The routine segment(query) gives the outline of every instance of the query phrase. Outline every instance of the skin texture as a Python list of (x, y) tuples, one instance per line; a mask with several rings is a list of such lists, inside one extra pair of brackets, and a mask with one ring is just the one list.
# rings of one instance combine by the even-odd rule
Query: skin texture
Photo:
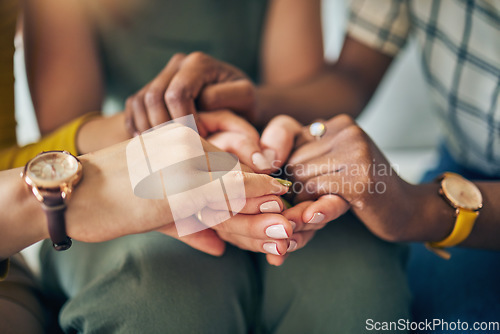
[[(81, 157), (85, 175), (81, 183), (74, 192), (66, 213), (68, 235), (77, 240), (88, 242), (100, 242), (129, 234), (146, 232), (156, 230), (173, 237), (178, 238), (171, 214), (168, 201), (142, 199), (134, 195), (130, 184), (125, 152), (128, 141)], [(48, 233), (45, 218), (41, 207), (19, 176), (21, 169), (14, 169), (0, 173), (2, 187), (1, 204), (11, 210), (1, 210), (2, 239), (10, 242), (2, 242), (0, 248), (0, 258), (6, 258), (33, 243), (48, 237)], [(228, 174), (232, 179), (244, 181), (246, 197), (251, 198), (242, 209), (241, 214), (256, 214), (260, 205), (271, 200), (280, 202), (279, 196), (288, 190), (269, 175), (252, 173), (250, 169), (242, 165), (243, 174)], [(224, 244), (211, 228), (179, 239), (195, 248), (213, 255), (221, 255), (224, 251)], [(185, 208), (192, 215), (205, 207), (215, 211), (221, 207), (220, 203), (212, 202), (210, 193), (197, 192), (197, 201), (192, 201), (193, 205)], [(169, 147), (162, 146), (170, 155), (186, 151), (184, 136), (176, 133), (175, 138), (171, 138)], [(212, 152), (221, 151), (203, 140), (204, 150)], [(25, 224), (23, 229), (18, 228), (21, 224)], [(103, 206), (107, 210), (98, 210)], [(231, 229), (225, 231), (231, 233)]]
[(100, 61), (95, 47), (87, 47), (94, 44), (91, 26), (79, 1), (68, 1), (61, 3), (56, 0), (42, 2), (27, 0), (24, 2), (24, 36), (26, 67), (30, 90), (38, 122), (42, 135), (49, 133), (66, 123), (88, 112), (101, 110), (104, 91), (103, 79), (100, 69)]
[[(347, 36), (338, 61), (334, 64), (323, 64), (317, 1), (300, 1), (295, 7), (286, 5), (284, 0), (274, 0), (271, 5), (264, 32), (262, 51), (262, 86), (253, 86), (237, 69), (202, 54), (176, 56), (169, 61), (177, 64), (167, 71), (168, 66), (159, 74), (163, 87), (149, 94), (143, 93), (136, 99), (143, 102), (129, 103), (128, 132), (135, 132), (134, 124), (153, 125), (163, 120), (196, 112), (193, 106), (197, 103), (205, 110), (232, 108), (257, 125), (262, 125), (278, 114), (286, 113), (304, 124), (319, 118), (327, 119), (336, 114), (358, 115), (369, 100), (393, 59), (358, 42)], [(63, 9), (55, 0), (44, 2), (47, 10), (37, 10), (36, 1), (28, 1), (26, 33), (28, 71), (30, 76), (30, 85), (42, 131), (47, 132), (69, 119), (93, 109), (102, 99), (102, 80), (95, 54), (95, 44), (90, 38), (85, 19), (76, 13), (75, 5), (65, 5)], [(346, 201), (365, 224), (377, 235), (387, 240), (396, 241), (404, 240), (431, 241), (441, 240), (449, 233), (454, 220), (453, 210), (436, 195), (437, 185), (413, 186), (393, 175), (374, 179), (367, 177), (348, 179), (367, 186), (370, 182), (387, 182), (386, 195), (347, 192), (335, 193)], [(308, 143), (308, 139), (299, 136), (298, 141), (306, 146), (292, 154), (291, 162), (322, 166), (324, 157), (342, 157), (344, 162), (366, 167), (373, 159), (382, 166), (388, 167), (388, 162), (367, 136), (355, 125), (344, 117), (335, 121), (331, 126), (338, 126), (340, 133), (330, 135), (319, 142)], [(497, 248), (498, 227), (494, 223), (495, 209), (490, 205), (499, 193), (498, 182), (477, 183), (485, 198), (485, 207), (471, 236), (463, 244), (467, 246)], [(320, 185), (338, 177), (335, 173), (320, 176), (309, 172), (304, 176), (297, 176), (298, 181), (309, 182), (316, 191), (309, 195), (299, 194), (296, 200), (305, 200), (328, 194)], [(54, 39), (61, 23), (50, 17), (53, 13), (62, 11), (69, 22), (65, 29), (82, 35), (77, 47), (75, 38)], [(287, 159), (291, 145), (284, 139), (282, 145), (273, 149), (279, 166)], [(168, 115), (150, 111), (147, 106), (157, 106), (162, 98)], [(193, 69), (206, 69), (210, 75), (193, 76)], [(75, 72), (74, 58), (85, 54)], [(263, 151), (272, 145), (266, 140), (258, 144)], [(85, 80), (80, 80), (79, 71), (87, 73)], [(199, 124), (203, 135), (208, 135), (203, 124)], [(338, 203), (340, 213), (345, 209), (344, 204)], [(79, 54), (71, 54), (69, 50), (79, 50)], [(68, 105), (79, 106), (68, 110)], [(234, 101), (241, 101), (236, 107)]]
[[(296, 195), (295, 200), (299, 202), (312, 199), (329, 194), (340, 196), (344, 201), (335, 203), (340, 211), (345, 211), (347, 207), (376, 235), (382, 239), (395, 242), (406, 241), (440, 241), (450, 234), (455, 221), (455, 210), (438, 195), (439, 184), (431, 184), (411, 185), (400, 178), (378, 148), (369, 137), (355, 122), (349, 115), (339, 115), (326, 122), (327, 132), (323, 138), (318, 141), (311, 138), (305, 127), (296, 139), (297, 145), (288, 162), (294, 175), (294, 182), (304, 184), (304, 190)], [(475, 182), (483, 194), (484, 205), (472, 233), (463, 244), (464, 246), (491, 249), (499, 249), (498, 236), (500, 229), (496, 218), (500, 212), (494, 201), (500, 194), (499, 182)]]

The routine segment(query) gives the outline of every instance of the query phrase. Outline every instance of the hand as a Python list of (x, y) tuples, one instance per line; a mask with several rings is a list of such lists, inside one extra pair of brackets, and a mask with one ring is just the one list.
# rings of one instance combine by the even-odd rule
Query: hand
[(270, 156), (266, 146), (262, 146), (261, 138), (256, 130), (252, 125), (242, 118), (229, 111), (224, 110), (222, 111), (206, 112), (199, 115), (201, 122), (205, 125), (207, 132), (211, 134), (206, 140), (222, 150), (233, 154), (237, 156), (241, 162), (250, 167), (256, 172), (264, 173), (268, 174), (276, 170), (272, 165), (275, 155)]
[[(312, 231), (323, 228), (327, 223), (345, 213), (349, 207), (342, 198), (334, 195), (325, 195), (314, 201), (307, 201), (285, 211), (282, 216), (278, 214), (284, 209), (281, 200), (274, 201), (273, 211), (263, 211), (255, 205), (253, 211), (241, 212), (229, 221), (215, 225), (210, 222), (217, 213), (205, 208), (202, 213), (204, 223), (213, 228), (222, 239), (242, 249), (266, 253), (269, 263), (276, 265), (282, 265), (287, 252), (304, 247), (313, 235)], [(295, 137), (302, 133), (303, 127), (292, 118), (282, 115), (272, 120), (266, 128), (260, 140), (260, 147), (256, 140), (259, 134), (248, 131), (249, 135), (228, 131), (219, 132), (208, 138), (209, 142), (226, 151), (237, 154), (243, 162), (248, 163), (251, 153), (264, 147), (273, 148), (277, 153), (274, 161), (276, 168), (286, 161), (295, 141)], [(204, 113), (199, 116), (208, 118), (221, 116), (225, 121), (237, 123), (238, 120), (231, 120), (231, 115), (226, 112), (218, 113)], [(281, 234), (266, 234), (268, 228)]]
[(406, 227), (401, 218), (410, 212), (415, 212), (414, 203), (409, 199), (413, 188), (398, 176), (381, 152), (361, 128), (354, 121), (351, 117), (344, 115), (339, 115), (326, 122), (327, 130), (325, 136), (318, 141), (312, 139), (307, 131), (303, 131), (297, 141), (304, 144), (297, 148), (290, 158), (289, 163), (292, 167), (295, 182), (301, 184), (303, 189), (296, 197), (297, 202), (317, 198), (326, 194), (336, 194), (344, 199), (346, 203), (338, 203), (339, 211), (344, 211), (347, 202), (358, 217), (374, 234), (386, 240), (394, 241), (405, 232)]
[[(126, 125), (132, 135), (136, 134), (175, 118), (192, 114), (197, 117), (197, 110), (209, 110), (230, 109), (239, 113), (248, 119), (252, 118), (255, 102), (255, 87), (243, 72), (233, 66), (215, 59), (200, 52), (195, 52), (188, 55), (177, 54), (172, 57), (166, 66), (155, 79), (128, 99), (126, 103)], [(204, 125), (201, 121), (198, 125), (200, 134), (204, 137), (207, 135)]]
[[(124, 142), (109, 148), (80, 157), (84, 167), (84, 177), (80, 186), (75, 190), (67, 211), (67, 231), (69, 236), (77, 240), (89, 242), (101, 242), (129, 234), (140, 233), (156, 230), (171, 236), (178, 238), (173, 222), (172, 205), (182, 204), (182, 218), (189, 222), (198, 211), (207, 208), (218, 210), (226, 204), (217, 200), (211, 186), (199, 191), (189, 191), (173, 200), (145, 199), (135, 196), (129, 178), (129, 167), (127, 163), (126, 149), (129, 142)], [(143, 140), (153, 144), (155, 150), (154, 155), (171, 159), (185, 160), (187, 152), (198, 149), (188, 143), (201, 142), (204, 152), (221, 152), (217, 148), (203, 140), (191, 129), (174, 124), (170, 127), (166, 126), (145, 135)], [(227, 172), (224, 181), (227, 189), (233, 183), (244, 183), (245, 198), (234, 197), (228, 192), (229, 200), (241, 200), (241, 212), (249, 212), (252, 208), (272, 199), (278, 200), (277, 196), (286, 192), (288, 188), (284, 187), (271, 177), (267, 175), (251, 173), (249, 168), (242, 165), (242, 172)], [(213, 230), (208, 229), (179, 239), (195, 248), (214, 255), (221, 255), (224, 250), (224, 242), (219, 239)], [(194, 165), (189, 173), (194, 178), (208, 178), (207, 171)]]
[(291, 117), (284, 115), (280, 115), (272, 119), (268, 124), (260, 137), (258, 133), (253, 126), (241, 118), (228, 111), (221, 111), (217, 112), (207, 112), (199, 115), (201, 122), (207, 125), (208, 131), (214, 134), (207, 138), (208, 141), (222, 150), (235, 154), (245, 164), (253, 168), (254, 171), (268, 173), (276, 171), (283, 166), (294, 146), (295, 138), (302, 133), (303, 129), (302, 125)]

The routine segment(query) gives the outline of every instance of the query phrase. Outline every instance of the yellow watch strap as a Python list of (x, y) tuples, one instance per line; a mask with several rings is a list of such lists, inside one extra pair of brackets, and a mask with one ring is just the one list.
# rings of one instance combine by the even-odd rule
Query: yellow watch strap
[(447, 252), (441, 249), (447, 247), (452, 247), (459, 244), (465, 240), (469, 236), (472, 231), (475, 222), (480, 212), (465, 209), (461, 208), (458, 213), (454, 228), (450, 235), (443, 240), (438, 242), (432, 242), (426, 243), (426, 247), (433, 252), (444, 259), (448, 259), (452, 256)]
[(456, 220), (455, 225), (453, 230), (449, 236), (443, 240), (438, 242), (431, 242), (430, 246), (439, 248), (450, 247), (454, 246), (464, 241), (470, 234), (477, 218), (479, 213), (475, 211), (460, 208)]

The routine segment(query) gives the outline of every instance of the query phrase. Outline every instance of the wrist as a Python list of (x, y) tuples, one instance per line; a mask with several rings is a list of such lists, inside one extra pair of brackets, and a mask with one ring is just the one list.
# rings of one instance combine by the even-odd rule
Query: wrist
[(8, 198), (1, 196), (2, 202), (5, 206), (1, 214), (2, 230), (2, 242), (0, 244), (0, 257), (6, 258), (41, 240), (49, 238), (48, 229), (45, 216), (39, 202), (35, 198), (29, 190), (24, 182), (19, 176), (21, 168), (1, 172), (6, 178), (2, 177), (2, 190)]
[(414, 209), (413, 213), (407, 217), (409, 226), (408, 233), (405, 237), (405, 241), (416, 241), (420, 242), (435, 241), (440, 241), (447, 237), (453, 229), (455, 218), (455, 211), (439, 194), (440, 187), (438, 183), (428, 183), (430, 184), (412, 185), (412, 196), (414, 203), (413, 207)]
[(254, 124), (258, 127), (263, 127), (277, 114), (273, 105), (273, 93), (268, 87), (262, 86), (257, 86), (255, 93), (255, 104), (253, 114)]
[(110, 117), (99, 116), (91, 119), (83, 124), (79, 129), (76, 140), (76, 145), (79, 153), (84, 154), (96, 151), (131, 138), (125, 126), (125, 116), (123, 112)]

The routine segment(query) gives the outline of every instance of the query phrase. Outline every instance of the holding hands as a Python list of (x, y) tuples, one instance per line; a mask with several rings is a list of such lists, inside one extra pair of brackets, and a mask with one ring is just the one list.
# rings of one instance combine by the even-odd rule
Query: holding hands
[[(255, 87), (248, 77), (241, 71), (232, 65), (219, 61), (201, 52), (195, 52), (188, 55), (182, 54), (177, 54), (173, 56), (162, 71), (153, 80), (134, 95), (127, 99), (125, 111), (126, 119), (126, 126), (131, 135), (135, 135), (172, 119), (192, 114), (197, 118), (197, 110), (208, 111), (212, 110), (229, 109), (239, 113), (248, 119), (252, 119), (255, 103)], [(199, 133), (203, 137), (207, 137), (207, 131), (203, 122), (198, 122)]]
[[(256, 101), (255, 88), (251, 81), (238, 69), (197, 51), (189, 55), (179, 54), (173, 57), (156, 78), (127, 101), (125, 113), (128, 131), (135, 135), (171, 119), (191, 114), (195, 115), (200, 135), (219, 149), (236, 155), (242, 163), (255, 173), (269, 174), (282, 170), (294, 183), (292, 190), (295, 207), (285, 210), (282, 200), (274, 194), (249, 194), (244, 210), (220, 224), (216, 224), (218, 212), (210, 207), (205, 207), (197, 216), (223, 239), (243, 249), (266, 253), (271, 264), (281, 265), (285, 254), (305, 246), (315, 232), (350, 209), (378, 236), (391, 241), (404, 228), (395, 224), (398, 220), (390, 210), (383, 210), (388, 202), (399, 200), (407, 194), (411, 186), (398, 177), (382, 154), (364, 132), (347, 116), (337, 116), (326, 122), (326, 133), (322, 139), (312, 137), (309, 127), (304, 127), (290, 116), (280, 115), (271, 120), (260, 136), (254, 127), (244, 119), (253, 119)], [(234, 110), (243, 117), (238, 116), (228, 110)], [(403, 205), (400, 210), (411, 209)], [(212, 111), (198, 113), (197, 110)]]

